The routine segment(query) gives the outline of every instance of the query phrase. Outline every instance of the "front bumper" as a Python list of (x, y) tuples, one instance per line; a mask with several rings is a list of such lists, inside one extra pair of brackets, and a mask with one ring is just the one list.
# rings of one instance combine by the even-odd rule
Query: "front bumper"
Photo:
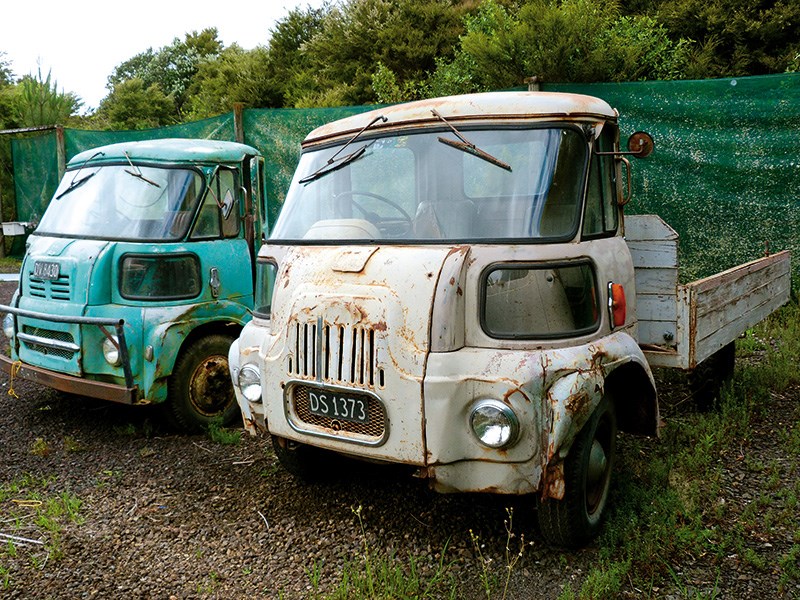
[[(124, 320), (118, 319), (55, 315), (26, 310), (15, 307), (0, 305), (0, 311), (18, 316), (46, 321), (84, 325), (96, 325), (108, 336), (104, 326), (114, 327), (118, 341), (125, 381), (125, 385), (120, 385), (91, 380), (27, 364), (0, 354), (0, 368), (8, 374), (11, 379), (20, 378), (62, 391), (127, 404), (133, 404), (137, 402), (139, 395), (138, 387), (134, 383), (130, 362), (130, 358), (124, 332)], [(38, 340), (42, 344), (47, 344), (47, 340)]]

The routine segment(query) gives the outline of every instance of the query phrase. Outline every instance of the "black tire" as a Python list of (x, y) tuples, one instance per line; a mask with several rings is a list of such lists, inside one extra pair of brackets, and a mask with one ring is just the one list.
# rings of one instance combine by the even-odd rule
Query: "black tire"
[(735, 342), (731, 342), (710, 356), (689, 373), (688, 383), (691, 394), (697, 409), (701, 411), (709, 411), (718, 407), (721, 399), (721, 393), (724, 386), (732, 379), (735, 365)]
[(234, 338), (224, 335), (210, 335), (196, 341), (181, 352), (168, 383), (168, 401), (165, 407), (172, 422), (183, 430), (193, 432), (203, 431), (213, 422), (229, 425), (241, 417), (230, 377), (227, 355)]
[(272, 443), (274, 452), (282, 467), (293, 476), (309, 483), (323, 481), (332, 476), (331, 469), (334, 463), (334, 455), (329, 452), (310, 446), (272, 435)]
[(615, 460), (617, 427), (614, 406), (609, 397), (605, 396), (594, 411), (593, 415), (578, 434), (564, 462), (565, 495), (562, 500), (549, 499), (538, 501), (538, 519), (541, 532), (550, 545), (572, 548), (582, 546), (597, 535), (605, 517)]

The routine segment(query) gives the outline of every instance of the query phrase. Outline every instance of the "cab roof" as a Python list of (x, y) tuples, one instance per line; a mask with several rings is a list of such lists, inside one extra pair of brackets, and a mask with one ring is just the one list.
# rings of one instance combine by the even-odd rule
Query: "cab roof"
[(376, 122), (369, 130), (374, 131), (383, 129), (420, 127), (441, 124), (440, 120), (431, 113), (434, 109), (451, 123), (490, 121), (571, 120), (595, 121), (600, 120), (617, 120), (618, 112), (603, 100), (586, 95), (548, 92), (492, 92), (444, 97), (388, 106), (342, 119), (322, 126), (312, 131), (303, 142), (303, 147), (330, 139), (356, 133), (380, 115), (386, 117), (386, 122)]
[(242, 161), (247, 156), (259, 156), (261, 152), (250, 146), (234, 142), (200, 139), (169, 138), (140, 141), (123, 142), (94, 148), (75, 155), (68, 163), (68, 167), (80, 166), (91, 158), (91, 164), (98, 164), (123, 161), (127, 161), (126, 154), (132, 161), (174, 163), (233, 163)]

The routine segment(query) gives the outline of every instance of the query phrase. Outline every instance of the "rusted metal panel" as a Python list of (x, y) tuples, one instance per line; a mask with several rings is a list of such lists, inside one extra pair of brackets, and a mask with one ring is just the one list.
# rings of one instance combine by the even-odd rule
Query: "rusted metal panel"
[(571, 119), (600, 120), (616, 119), (618, 113), (603, 100), (584, 95), (541, 92), (491, 92), (425, 100), (386, 107), (354, 116), (321, 126), (310, 133), (302, 145), (308, 146), (341, 136), (352, 136), (380, 116), (386, 117), (386, 122), (373, 125), (371, 130), (376, 131), (381, 129), (418, 127), (437, 123), (439, 119), (431, 113), (435, 109), (452, 122), (477, 121), (490, 121), (495, 122), (512, 119), (517, 121), (550, 120), (557, 119), (562, 121)]
[(0, 368), (9, 375), (11, 379), (19, 378), (27, 380), (65, 392), (126, 404), (135, 404), (138, 399), (138, 387), (127, 387), (89, 380), (43, 369), (12, 360), (6, 356), (0, 354)]

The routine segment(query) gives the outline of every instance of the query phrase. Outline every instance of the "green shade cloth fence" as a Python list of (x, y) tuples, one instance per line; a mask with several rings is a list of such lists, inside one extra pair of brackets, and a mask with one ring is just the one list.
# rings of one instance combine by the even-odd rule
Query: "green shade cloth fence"
[[(542, 90), (581, 93), (600, 97), (619, 110), (623, 136), (638, 130), (648, 131), (655, 139), (656, 149), (648, 159), (633, 160), (633, 201), (625, 208), (628, 213), (657, 213), (681, 234), (680, 253), (682, 280), (696, 279), (762, 255), (767, 247), (773, 252), (785, 249), (795, 250), (794, 275), (800, 274), (800, 145), (800, 73), (716, 80), (585, 84), (544, 84)], [(317, 109), (246, 109), (243, 113), (244, 142), (257, 148), (267, 157), (269, 221), (273, 222), (282, 202), (299, 155), (301, 139), (318, 125), (376, 107), (359, 106)], [(57, 184), (57, 137), (55, 131), (43, 135), (12, 140), (17, 216), (22, 222), (40, 218)], [(110, 131), (64, 130), (64, 150), (67, 160), (82, 150), (119, 141), (172, 137), (235, 140), (233, 113), (201, 121), (145, 131)]]

